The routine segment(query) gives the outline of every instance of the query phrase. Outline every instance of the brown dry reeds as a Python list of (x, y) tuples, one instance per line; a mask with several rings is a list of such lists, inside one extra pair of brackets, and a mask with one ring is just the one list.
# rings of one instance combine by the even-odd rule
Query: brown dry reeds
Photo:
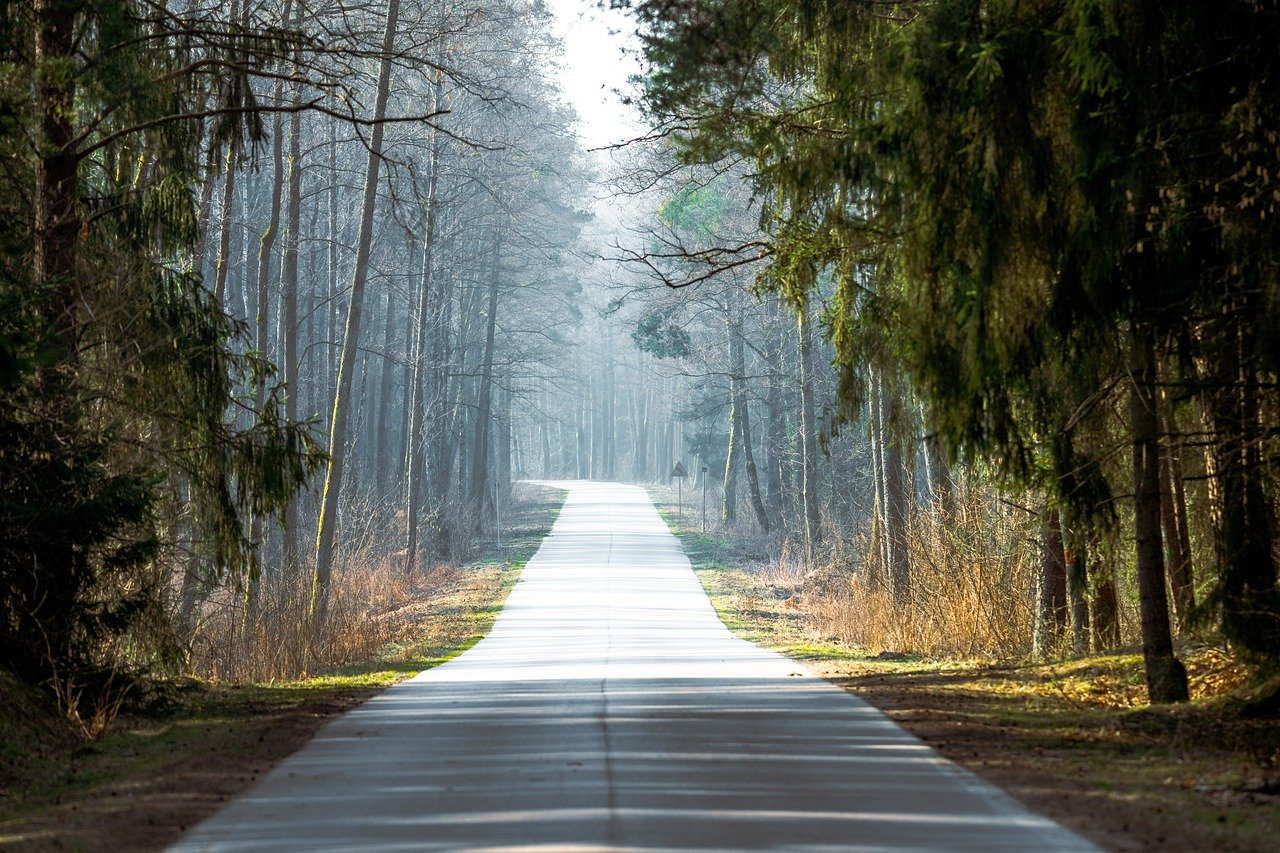
[(881, 572), (870, 535), (855, 539), (833, 554), (830, 562), (811, 574), (804, 601), (820, 633), (873, 652), (888, 651), (955, 657), (1018, 657), (1030, 651), (1033, 593), (1039, 557), (1034, 521), (1025, 512), (1007, 511), (988, 497), (970, 496), (944, 512), (917, 514), (906, 534), (911, 579), (904, 594), (896, 595)]
[(374, 660), (405, 630), (401, 621), (395, 618), (396, 611), (431, 597), (456, 579), (459, 571), (449, 564), (405, 574), (403, 551), (389, 550), (386, 543), (401, 541), (397, 530), (404, 520), (384, 517), (368, 508), (351, 507), (345, 515), (352, 521), (345, 526), (329, 590), (328, 617), (322, 626), (309, 627), (307, 617), (311, 593), (309, 564), (289, 574), (278, 566), (264, 566), (263, 576), (251, 600), (244, 589), (219, 588), (202, 603), (191, 639), (189, 667), (193, 674), (209, 679), (236, 682), (284, 681)]

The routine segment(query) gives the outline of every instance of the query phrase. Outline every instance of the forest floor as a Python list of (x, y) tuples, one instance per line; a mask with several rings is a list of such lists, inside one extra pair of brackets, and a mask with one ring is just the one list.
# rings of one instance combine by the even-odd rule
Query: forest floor
[(680, 538), (721, 619), (739, 636), (781, 652), (875, 706), (950, 759), (998, 785), (1036, 811), (1057, 820), (1109, 850), (1214, 851), (1271, 851), (1280, 835), (1280, 723), (1274, 718), (1252, 719), (1241, 713), (1238, 690), (1245, 671), (1221, 646), (1188, 646), (1178, 649), (1190, 672), (1194, 701), (1182, 706), (1146, 706), (1142, 661), (1138, 651), (1042, 664), (984, 660), (928, 660), (896, 651), (853, 649), (822, 635), (807, 607), (804, 586), (768, 570), (764, 555), (700, 531), (700, 519), (689, 509), (677, 517), (663, 490), (652, 490), (668, 523)]
[(145, 700), (124, 709), (107, 735), (86, 745), (39, 694), (0, 674), (0, 847), (40, 850), (160, 850), (310, 740), (329, 719), (365, 701), (388, 686), (456, 656), (484, 637), (522, 570), (555, 520), (565, 493), (543, 487), (520, 506), (501, 547), (489, 542), (479, 558), (464, 566), (433, 574), (432, 588), (422, 588), (387, 616), (401, 621), (407, 641), (391, 645), (378, 660), (304, 681), (270, 684), (224, 684), (191, 679), (156, 683)]

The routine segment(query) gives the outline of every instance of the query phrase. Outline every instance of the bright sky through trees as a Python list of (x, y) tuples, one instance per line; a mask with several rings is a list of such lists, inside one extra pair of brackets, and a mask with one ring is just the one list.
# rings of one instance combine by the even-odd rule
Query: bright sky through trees
[(634, 110), (623, 104), (617, 92), (629, 89), (628, 77), (639, 72), (640, 68), (636, 54), (623, 52), (635, 46), (633, 35), (634, 24), (623, 12), (598, 8), (594, 0), (548, 0), (547, 4), (557, 18), (556, 32), (563, 38), (565, 52), (559, 77), (565, 94), (580, 116), (579, 134), (586, 148), (595, 148), (637, 137), (643, 133)]

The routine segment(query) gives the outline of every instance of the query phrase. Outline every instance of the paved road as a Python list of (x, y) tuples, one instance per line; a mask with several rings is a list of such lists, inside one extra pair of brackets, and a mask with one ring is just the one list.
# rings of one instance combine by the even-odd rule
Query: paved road
[(1090, 845), (948, 762), (871, 707), (776, 655), (734, 638), (720, 624), (676, 541), (639, 487), (575, 482), (555, 527), (527, 568), (488, 638), (457, 659), (403, 683), (327, 725), (312, 743), (282, 764), (247, 794), (187, 835), (177, 850), (320, 849), (513, 850), (1091, 850)]

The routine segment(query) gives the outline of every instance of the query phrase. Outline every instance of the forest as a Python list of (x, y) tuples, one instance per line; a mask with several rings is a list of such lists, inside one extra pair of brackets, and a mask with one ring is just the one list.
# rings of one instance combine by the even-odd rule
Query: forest
[(75, 719), (118, 707), (133, 685), (180, 677), (237, 683), (285, 682), (368, 659), (378, 578), (418, 579), (476, 557), (518, 512), (520, 481), (590, 479), (679, 487), (691, 523), (801, 577), (827, 632), (852, 648), (940, 656), (1043, 661), (1140, 648), (1150, 703), (1190, 699), (1181, 648), (1218, 642), (1247, 668), (1251, 702), (1271, 714), (1279, 705), (1280, 239), (1280, 6), (1270, 0), (867, 0), (622, 1), (644, 67), (627, 99), (650, 130), (602, 149), (585, 146), (555, 71), (561, 49), (552, 10), (540, 0), (96, 0), (31, 0), (0, 8), (0, 669), (47, 692)]

